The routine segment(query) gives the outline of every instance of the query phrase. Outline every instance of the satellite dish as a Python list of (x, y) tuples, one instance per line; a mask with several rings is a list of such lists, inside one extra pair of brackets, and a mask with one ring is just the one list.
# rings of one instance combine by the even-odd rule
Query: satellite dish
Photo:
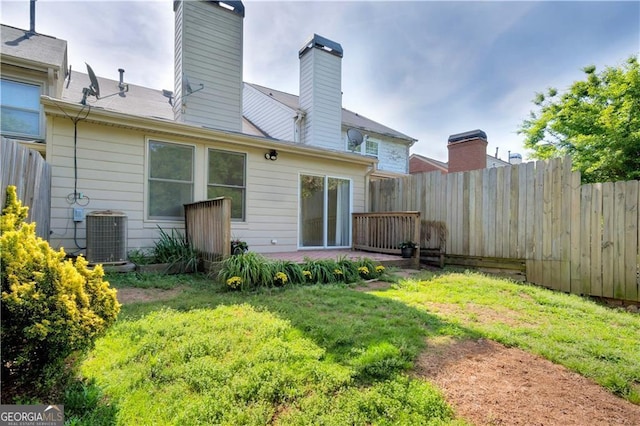
[(89, 74), (90, 83), (91, 83), (89, 88), (91, 91), (90, 95), (96, 96), (97, 99), (101, 98), (100, 97), (100, 90), (98, 80), (94, 72), (91, 67), (87, 64), (85, 63), (87, 68), (88, 76)]
[[(83, 97), (81, 101), (81, 105), (87, 105), (87, 96), (94, 96), (98, 99), (101, 99), (100, 94), (100, 89), (98, 81), (96, 75), (92, 69), (89, 65), (85, 63), (87, 68), (87, 72), (89, 77), (90, 83), (89, 87), (82, 88)], [(118, 85), (118, 92), (102, 97), (107, 98), (116, 95), (123, 97), (125, 97), (125, 93), (128, 92), (129, 88), (128, 84), (124, 83), (123, 79), (124, 69), (119, 69), (120, 77), (120, 81)]]
[(87, 68), (88, 75), (90, 80), (90, 86), (82, 89), (83, 97), (81, 101), (81, 105), (87, 105), (87, 96), (95, 96), (98, 100), (100, 97), (100, 93), (99, 84), (96, 76), (92, 69), (89, 65), (85, 63)]
[(186, 93), (185, 97), (186, 96), (187, 96), (204, 89), (204, 84), (200, 83), (199, 85), (200, 87), (194, 90), (190, 84), (188, 77), (184, 76), (184, 90)]
[(359, 130), (352, 128), (351, 128), (347, 130), (347, 136), (351, 149), (355, 149), (356, 148), (362, 144), (364, 139), (362, 134)]
[(164, 97), (168, 98), (168, 101), (171, 106), (173, 106), (173, 92), (165, 89), (162, 89), (162, 93)]

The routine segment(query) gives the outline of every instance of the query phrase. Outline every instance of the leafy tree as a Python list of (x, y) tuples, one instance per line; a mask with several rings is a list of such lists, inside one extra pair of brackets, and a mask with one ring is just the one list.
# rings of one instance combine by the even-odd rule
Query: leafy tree
[(531, 112), (530, 118), (522, 123), (519, 132), (525, 135), (525, 147), (533, 150), (533, 158), (543, 159), (568, 155), (572, 157), (574, 170), (580, 170), (583, 182), (595, 182), (640, 179), (640, 68), (637, 56), (631, 56), (621, 67), (606, 67), (602, 72), (596, 74), (596, 66), (590, 66), (583, 68), (586, 80), (574, 82), (565, 94), (558, 95), (557, 89), (549, 88), (546, 94), (538, 93), (533, 101), (538, 108), (538, 112)]

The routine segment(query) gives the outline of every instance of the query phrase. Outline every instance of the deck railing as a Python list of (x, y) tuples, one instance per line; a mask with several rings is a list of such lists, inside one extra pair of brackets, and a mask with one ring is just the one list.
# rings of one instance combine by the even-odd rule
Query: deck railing
[[(401, 249), (397, 246), (404, 241), (410, 241), (420, 244), (420, 212), (385, 212), (383, 213), (352, 213), (353, 225), (353, 249), (375, 252), (393, 254), (401, 254)], [(419, 259), (419, 247), (415, 250), (414, 259)]]
[(185, 224), (187, 240), (200, 254), (203, 259), (209, 261), (218, 261), (226, 258), (230, 255), (231, 235), (231, 199), (226, 197), (222, 197), (183, 205), (185, 208)]

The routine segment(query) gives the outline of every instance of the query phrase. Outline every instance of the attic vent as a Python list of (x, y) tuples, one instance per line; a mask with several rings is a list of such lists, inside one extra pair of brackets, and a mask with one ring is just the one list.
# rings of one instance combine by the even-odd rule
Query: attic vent
[(101, 263), (118, 264), (127, 262), (127, 249), (126, 245), (127, 237), (127, 216), (122, 212), (112, 211), (108, 210), (106, 211), (94, 211), (86, 215), (86, 224), (87, 260), (93, 264)]

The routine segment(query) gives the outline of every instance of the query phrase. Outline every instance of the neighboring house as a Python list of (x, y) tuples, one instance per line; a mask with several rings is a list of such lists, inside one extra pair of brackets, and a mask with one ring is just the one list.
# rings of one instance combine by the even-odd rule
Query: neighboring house
[[(375, 157), (379, 160), (377, 171), (404, 174), (408, 172), (409, 149), (417, 140), (351, 111), (341, 108), (341, 121), (340, 136), (336, 143), (331, 148)], [(304, 113), (300, 106), (300, 97), (258, 85), (244, 82), (243, 105), (244, 116), (254, 124), (267, 135), (277, 139), (290, 140), (304, 144), (314, 144), (313, 140), (305, 141), (305, 133), (301, 130)], [(363, 136), (364, 142), (358, 146), (350, 144), (347, 134), (348, 129), (357, 129)]]
[(511, 164), (521, 164), (522, 158), (520, 154), (510, 154), (510, 163), (486, 154), (487, 138), (486, 133), (481, 130), (474, 130), (472, 131), (451, 135), (448, 139), (448, 162), (446, 163), (424, 156), (417, 154), (411, 154), (409, 161), (411, 174), (439, 171), (443, 174), (489, 168), (507, 166)]
[(446, 174), (448, 171), (448, 167), (447, 163), (444, 163), (429, 157), (414, 153), (410, 155), (410, 174), (433, 172), (434, 171), (439, 171), (443, 174)]
[[(298, 103), (295, 96), (242, 82), (242, 32), (244, 9), (242, 2), (174, 1), (176, 21), (175, 88), (169, 105), (169, 93), (109, 79), (97, 78), (101, 93), (97, 98), (88, 74), (67, 71), (66, 41), (2, 25), (2, 135), (19, 140), (38, 148), (52, 168), (51, 217), (51, 244), (72, 253), (84, 253), (87, 226), (81, 215), (108, 209), (126, 214), (126, 240), (128, 249), (152, 247), (160, 229), (184, 227), (183, 204), (225, 195), (232, 199), (232, 237), (246, 240), (253, 251), (261, 252), (294, 251), (299, 249), (349, 247), (351, 243), (351, 212), (366, 212), (369, 180), (408, 172), (408, 149), (416, 140), (344, 109), (340, 106), (340, 72), (334, 73), (329, 80), (317, 66), (339, 67), (338, 44), (315, 35), (301, 50), (301, 78), (306, 84)], [(351, 128), (361, 131), (363, 144), (357, 148), (349, 145), (345, 133)], [(5, 116), (18, 120), (10, 127)], [(330, 104), (317, 100), (332, 96)]]
[(1, 76), (0, 83), (1, 135), (23, 141), (22, 143), (44, 154), (45, 148), (44, 142), (46, 132), (44, 112), (40, 100), (41, 95), (55, 97), (61, 94), (67, 68), (67, 45), (66, 41), (43, 35), (2, 25), (1, 34)]

